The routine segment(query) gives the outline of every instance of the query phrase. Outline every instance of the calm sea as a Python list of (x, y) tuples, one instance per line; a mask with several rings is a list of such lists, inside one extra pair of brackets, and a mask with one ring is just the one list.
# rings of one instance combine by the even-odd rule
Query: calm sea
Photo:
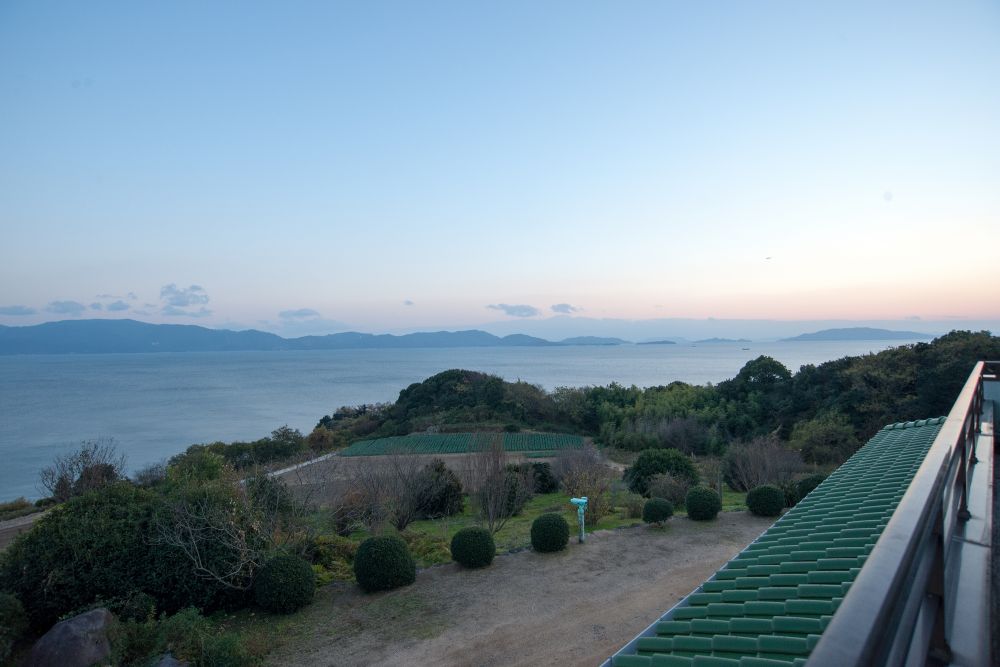
[(903, 342), (866, 342), (820, 342), (536, 348), (503, 348), (80, 355), (0, 357), (0, 500), (21, 496), (38, 498), (37, 471), (57, 454), (73, 449), (86, 439), (113, 437), (126, 454), (131, 470), (167, 458), (194, 443), (260, 438), (284, 423), (308, 433), (320, 418), (339, 406), (395, 400), (401, 388), (452, 367), (495, 373), (509, 380), (521, 379), (550, 389), (560, 386), (606, 385), (612, 381), (649, 387), (677, 380), (693, 383), (715, 383), (734, 376), (746, 361), (762, 354), (773, 356), (794, 371), (802, 365), (877, 351)]

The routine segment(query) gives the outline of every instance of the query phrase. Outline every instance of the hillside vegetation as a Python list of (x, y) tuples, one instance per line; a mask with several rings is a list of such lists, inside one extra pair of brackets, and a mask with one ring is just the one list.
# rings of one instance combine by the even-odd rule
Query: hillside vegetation
[(976, 361), (1000, 356), (1000, 339), (987, 332), (954, 331), (931, 342), (901, 346), (870, 355), (843, 358), (818, 365), (805, 365), (795, 373), (771, 357), (761, 356), (747, 363), (734, 378), (715, 385), (694, 385), (678, 382), (643, 389), (614, 383), (602, 387), (558, 388), (553, 393), (523, 382), (507, 382), (498, 377), (467, 370), (448, 370), (402, 390), (396, 403), (342, 407), (320, 420), (309, 441), (336, 448), (358, 440), (428, 431), (466, 431), (488, 429), (555, 431), (594, 437), (599, 444), (634, 451), (650, 448), (675, 448), (694, 455), (721, 455), (733, 444), (770, 436), (794, 446), (809, 463), (834, 464), (842, 461), (886, 423), (946, 415)]

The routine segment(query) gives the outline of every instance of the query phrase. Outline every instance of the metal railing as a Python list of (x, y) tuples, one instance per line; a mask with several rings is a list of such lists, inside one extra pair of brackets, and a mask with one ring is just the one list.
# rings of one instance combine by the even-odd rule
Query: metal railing
[(984, 381), (995, 381), (1000, 362), (978, 362), (894, 514), (809, 658), (809, 667), (946, 664), (952, 661), (951, 633), (956, 613), (989, 615), (989, 608), (966, 600), (957, 605), (958, 587), (955, 572), (959, 567), (966, 523), (970, 518), (970, 478), (978, 461), (976, 447), (982, 428), (981, 420), (984, 406)]

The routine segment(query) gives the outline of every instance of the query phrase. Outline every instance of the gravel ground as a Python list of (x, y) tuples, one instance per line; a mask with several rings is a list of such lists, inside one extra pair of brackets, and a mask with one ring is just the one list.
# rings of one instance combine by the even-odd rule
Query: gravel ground
[(715, 522), (699, 523), (675, 516), (663, 530), (644, 527), (594, 533), (583, 546), (573, 540), (566, 551), (551, 555), (527, 551), (499, 556), (489, 568), (467, 571), (452, 563), (419, 571), (415, 585), (387, 593), (364, 595), (353, 585), (339, 584), (326, 587), (289, 632), (288, 640), (269, 654), (269, 665), (351, 666), (358, 665), (533, 665), (598, 665), (719, 568), (768, 527), (771, 521), (740, 512), (720, 514)]

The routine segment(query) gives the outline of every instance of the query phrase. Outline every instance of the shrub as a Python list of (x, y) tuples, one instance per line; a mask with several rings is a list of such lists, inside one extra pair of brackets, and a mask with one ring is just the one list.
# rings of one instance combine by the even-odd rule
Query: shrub
[(629, 492), (625, 494), (623, 502), (626, 512), (628, 518), (636, 519), (642, 517), (645, 500), (641, 495)]
[(42, 485), (57, 501), (61, 502), (111, 484), (125, 478), (125, 457), (117, 451), (117, 446), (113, 438), (82, 442), (81, 448), (77, 451), (57, 456), (51, 465), (44, 467), (40, 472), (40, 480)]
[(296, 505), (291, 491), (280, 477), (272, 476), (260, 471), (260, 473), (247, 477), (243, 485), (251, 504), (261, 509), (270, 516), (287, 516), (295, 511)]
[(141, 591), (134, 591), (114, 605), (110, 605), (107, 607), (121, 619), (126, 620), (143, 621), (155, 616), (156, 610), (156, 600), (150, 595)]
[(552, 493), (558, 490), (559, 486), (559, 480), (553, 472), (550, 464), (546, 462), (537, 462), (532, 464), (533, 475), (534, 479), (534, 492), (540, 494), (545, 494)]
[(525, 505), (532, 496), (533, 482), (530, 470), (519, 465), (509, 464), (505, 469), (504, 482), (506, 490), (506, 500), (505, 511), (510, 516), (517, 516), (522, 512)]
[(23, 601), (32, 625), (38, 629), (45, 629), (65, 613), (92, 603), (98, 598), (106, 599), (124, 597), (142, 585), (151, 575), (151, 548), (148, 541), (149, 524), (157, 502), (156, 495), (124, 483), (119, 483), (73, 499), (41, 518), (30, 531), (19, 536), (0, 557), (0, 590), (10, 591)]
[(784, 498), (784, 506), (790, 508), (795, 506), (798, 502), (800, 498), (798, 494), (796, 482), (789, 480), (782, 483), (779, 487), (783, 494)]
[(685, 504), (689, 518), (699, 521), (714, 519), (721, 509), (721, 499), (717, 493), (705, 487), (699, 486), (695, 486), (689, 490), (685, 500)]
[(424, 493), (422, 501), (422, 515), (429, 518), (436, 518), (455, 515), (462, 512), (464, 503), (463, 488), (458, 476), (439, 459), (435, 459), (424, 467)]
[(565, 518), (558, 514), (548, 513), (540, 516), (533, 521), (531, 528), (531, 542), (534, 550), (540, 552), (556, 552), (565, 548), (569, 538), (569, 527)]
[(814, 474), (798, 481), (796, 488), (799, 501), (800, 500), (805, 498), (808, 494), (822, 483), (826, 478), (826, 476), (822, 474)]
[(12, 501), (0, 503), (0, 521), (8, 520), (36, 512), (38, 508), (32, 503), (28, 501), (22, 496)]
[(175, 483), (192, 482), (205, 482), (221, 479), (226, 470), (226, 460), (222, 455), (214, 453), (201, 446), (196, 445), (191, 447), (184, 453), (175, 456), (170, 459), (166, 473), (167, 479)]
[(178, 660), (195, 661), (201, 657), (202, 645), (211, 632), (210, 623), (197, 609), (192, 607), (183, 610), (162, 620), (158, 629), (164, 643)]
[(773, 517), (778, 516), (785, 505), (785, 494), (780, 488), (770, 485), (761, 485), (753, 489), (747, 494), (746, 501), (749, 511), (758, 516)]
[(5, 664), (11, 653), (14, 644), (26, 630), (28, 624), (25, 610), (18, 598), (8, 593), (0, 593), (0, 664)]
[(646, 449), (639, 454), (634, 464), (625, 471), (624, 479), (628, 484), (630, 491), (647, 496), (649, 491), (648, 487), (650, 479), (656, 474), (669, 473), (686, 481), (691, 485), (697, 484), (699, 480), (699, 473), (689, 457), (676, 450), (652, 449)]
[(243, 667), (257, 663), (238, 634), (231, 632), (225, 632), (220, 634), (212, 634), (205, 639), (202, 648), (201, 656), (197, 664), (214, 667)]
[(671, 517), (674, 510), (673, 505), (669, 500), (654, 497), (646, 501), (643, 509), (642, 516), (644, 523), (661, 523)]
[(260, 655), (253, 652), (240, 634), (233, 632), (219, 632), (213, 627), (213, 623), (204, 617), (194, 608), (188, 608), (172, 616), (164, 616), (160, 619), (150, 618), (143, 622), (129, 621), (117, 621), (112, 624), (109, 634), (112, 646), (111, 665), (136, 665), (159, 664), (158, 659), (169, 651), (177, 661), (202, 667), (244, 667), (259, 663)]
[(134, 473), (133, 479), (138, 486), (151, 487), (161, 483), (166, 480), (167, 472), (167, 465), (165, 461), (148, 464)]
[(444, 564), (452, 561), (449, 538), (439, 535), (407, 530), (399, 534), (406, 544), (408, 551), (417, 563), (423, 565)]
[(285, 614), (293, 612), (312, 602), (315, 590), (315, 575), (309, 563), (300, 557), (285, 554), (281, 554), (270, 559), (260, 570), (254, 583), (255, 600), (259, 606), (273, 613)]
[(172, 483), (169, 494), (162, 496), (145, 538), (150, 544), (150, 553), (144, 567), (146, 579), (142, 589), (156, 597), (159, 610), (171, 613), (192, 606), (207, 612), (222, 608), (236, 608), (252, 603), (252, 587), (257, 568), (269, 548), (267, 531), (275, 517), (263, 508), (257, 507), (229, 481), (201, 483)]
[(480, 527), (468, 527), (460, 530), (453, 536), (450, 547), (452, 559), (466, 567), (475, 568), (490, 565), (494, 558), (496, 547), (492, 535), (487, 529)]
[(329, 568), (339, 561), (353, 562), (358, 546), (356, 542), (340, 535), (334, 536), (321, 535), (316, 537), (306, 552), (313, 563)]
[(358, 583), (365, 592), (373, 592), (392, 589), (411, 584), (415, 581), (415, 563), (403, 540), (399, 536), (388, 535), (367, 538), (358, 548), (354, 561), (354, 572)]
[(650, 498), (661, 498), (669, 501), (675, 507), (683, 506), (687, 493), (691, 486), (687, 479), (667, 473), (661, 473), (651, 477), (648, 483), (648, 493)]

